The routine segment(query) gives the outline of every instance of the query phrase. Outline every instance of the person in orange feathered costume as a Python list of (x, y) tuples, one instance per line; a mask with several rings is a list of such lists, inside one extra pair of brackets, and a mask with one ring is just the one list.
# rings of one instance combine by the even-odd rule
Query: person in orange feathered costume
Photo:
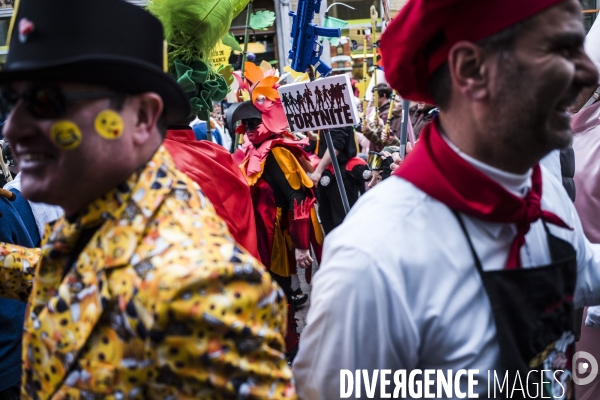
[(289, 131), (283, 107), (277, 91), (278, 79), (274, 70), (264, 71), (253, 64), (247, 62), (245, 76), (250, 85), (251, 100), (232, 106), (228, 112), (227, 122), (232, 127), (238, 121), (242, 121), (235, 133), (245, 135), (245, 142), (235, 156), (251, 188), (257, 231), (258, 248), (261, 260), (285, 292), (290, 304), (286, 342), (288, 356), (292, 359), (297, 347), (298, 337), (295, 326), (291, 278), (296, 272), (296, 264), (305, 270), (306, 280), (310, 282), (313, 259), (310, 251), (311, 243), (319, 259), (323, 235), (313, 206), (316, 201), (312, 188), (313, 184), (305, 171), (311, 165), (303, 148), (309, 141), (297, 141)]

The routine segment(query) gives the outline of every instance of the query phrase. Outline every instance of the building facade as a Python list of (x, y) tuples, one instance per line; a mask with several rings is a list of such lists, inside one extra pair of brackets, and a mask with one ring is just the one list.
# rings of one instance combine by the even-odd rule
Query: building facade
[[(253, 11), (274, 11), (277, 18), (273, 26), (264, 31), (251, 32), (249, 43), (255, 54), (257, 64), (262, 61), (273, 62), (275, 66), (281, 70), (287, 63), (289, 50), (291, 49), (291, 19), (287, 12), (297, 10), (298, 0), (253, 0)], [(374, 5), (378, 11), (380, 18), (383, 13), (380, 0), (342, 0), (353, 9), (338, 5), (329, 8), (329, 16), (343, 20), (348, 21), (348, 25), (342, 31), (342, 36), (349, 37), (370, 26), (370, 8)], [(352, 51), (352, 43), (342, 41), (338, 46), (325, 46), (323, 60), (332, 66), (337, 73), (352, 72), (355, 78), (362, 79), (362, 55)], [(14, 0), (0, 0), (0, 66), (4, 62), (8, 50), (6, 42)], [(584, 12), (584, 21), (586, 29), (590, 29), (600, 10), (600, 0), (583, 0)], [(233, 22), (231, 31), (243, 46), (246, 14), (244, 10)], [(336, 0), (321, 0), (321, 14), (316, 16), (314, 22), (320, 25), (324, 19), (326, 10)], [(408, 0), (389, 0), (390, 8), (393, 15), (399, 11)], [(229, 60), (235, 66), (242, 58), (233, 52)], [(126, 0), (132, 3), (141, 6), (145, 5), (147, 0)], [(368, 64), (372, 69), (372, 56), (367, 60)]]
[[(364, 35), (364, 29), (371, 29), (370, 14), (370, 9), (373, 4), (379, 12), (380, 19), (383, 13), (380, 0), (344, 0), (345, 3), (355, 8), (354, 10), (341, 6), (336, 6), (330, 10), (329, 16), (348, 21), (348, 25), (342, 30), (342, 35), (349, 40), (343, 40), (335, 46), (331, 46), (331, 65), (336, 73), (348, 73), (360, 83), (363, 77), (363, 67), (364, 57), (362, 39)], [(600, 11), (600, 0), (582, 0), (584, 11), (583, 17), (585, 28), (589, 31)], [(408, 0), (389, 0), (392, 17), (406, 4)], [(366, 60), (370, 76), (373, 69), (373, 57), (370, 45)], [(378, 32), (382, 27), (378, 25)]]
[(584, 14), (584, 23), (587, 31), (589, 30), (597, 17), (600, 10), (600, 0), (583, 0)]

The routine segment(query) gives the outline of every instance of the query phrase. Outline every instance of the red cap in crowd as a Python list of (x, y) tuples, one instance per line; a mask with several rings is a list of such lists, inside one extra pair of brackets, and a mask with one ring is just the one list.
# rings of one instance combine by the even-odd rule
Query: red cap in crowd
[(430, 78), (432, 73), (446, 62), (452, 46), (462, 40), (477, 42), (503, 30), (536, 14), (564, 0), (410, 0), (387, 28), (381, 40), (381, 46), (386, 77), (391, 86), (404, 98), (434, 104), (428, 88)]

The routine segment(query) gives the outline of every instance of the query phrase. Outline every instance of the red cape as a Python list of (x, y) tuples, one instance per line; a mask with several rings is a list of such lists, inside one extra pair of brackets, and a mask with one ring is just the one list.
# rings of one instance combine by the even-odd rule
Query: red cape
[(237, 242), (255, 257), (260, 260), (257, 248), (256, 231), (250, 189), (245, 178), (229, 152), (222, 147), (212, 142), (196, 140), (193, 130), (168, 130), (164, 145), (171, 155), (178, 169), (186, 174), (200, 186), (203, 192), (213, 204), (217, 213), (226, 223), (230, 232)]

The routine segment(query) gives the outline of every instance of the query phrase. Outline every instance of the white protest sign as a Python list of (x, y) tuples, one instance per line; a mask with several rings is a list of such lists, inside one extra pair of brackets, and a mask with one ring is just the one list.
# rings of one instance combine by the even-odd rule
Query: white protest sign
[(360, 121), (351, 90), (351, 84), (348, 75), (341, 75), (320, 79), (310, 82), (304, 82), (282, 86), (278, 89), (285, 111), (290, 130), (294, 132), (299, 132), (355, 125)]

